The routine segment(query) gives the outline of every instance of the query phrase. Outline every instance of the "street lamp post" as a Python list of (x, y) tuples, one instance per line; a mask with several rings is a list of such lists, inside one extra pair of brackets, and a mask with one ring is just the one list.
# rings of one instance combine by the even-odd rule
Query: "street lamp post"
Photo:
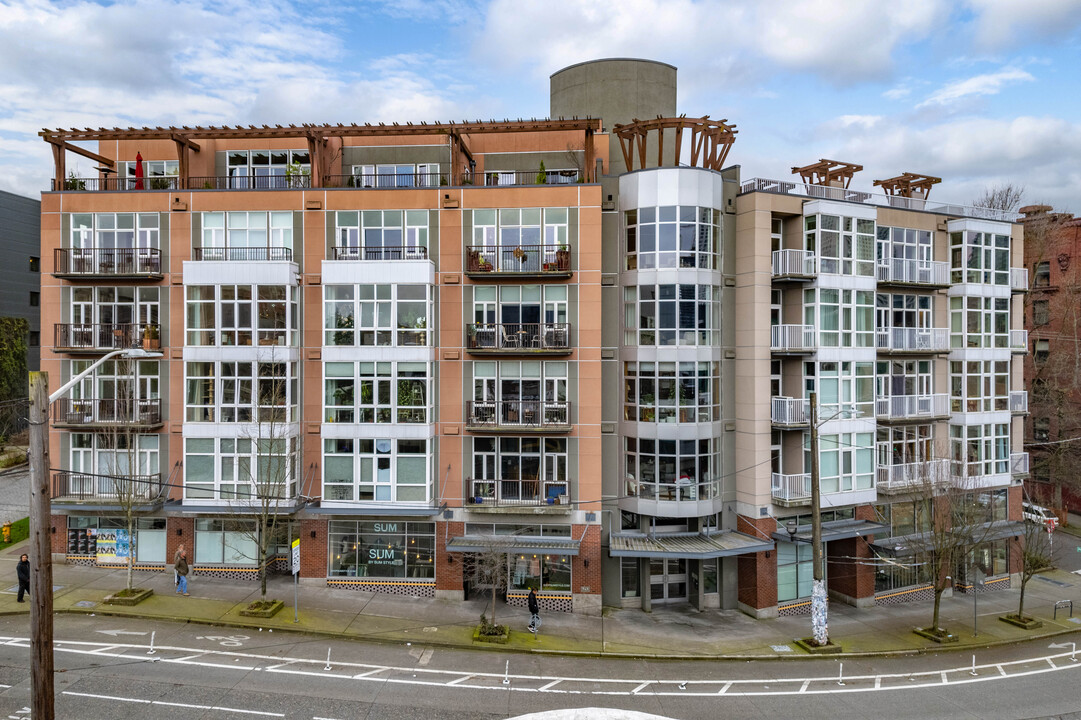
[(111, 351), (50, 395), (48, 391), (48, 373), (31, 371), (29, 379), (29, 430), (30, 512), (31, 614), (31, 709), (33, 717), (39, 720), (54, 720), (53, 657), (53, 578), (51, 558), (51, 506), (49, 482), (49, 448), (48, 425), (50, 404), (64, 394), (108, 360), (120, 356), (134, 359), (161, 358), (163, 353), (148, 352), (138, 348)]

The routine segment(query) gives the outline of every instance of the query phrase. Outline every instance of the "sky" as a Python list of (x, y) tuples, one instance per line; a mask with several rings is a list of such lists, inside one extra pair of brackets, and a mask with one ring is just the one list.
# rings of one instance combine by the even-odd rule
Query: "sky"
[[(1023, 204), (1042, 203), (1081, 215), (1081, 0), (620, 0), (612, 2), (565, 0), (326, 0), (255, 2), (224, 0), (121, 0), (117, 2), (0, 0), (0, 189), (34, 197), (47, 188), (52, 174), (51, 150), (37, 134), (43, 128), (434, 121), (548, 117), (550, 74), (571, 64), (610, 56), (660, 60), (678, 67), (678, 112), (727, 120), (740, 131), (727, 161), (742, 165), (742, 177), (790, 178), (792, 167), (826, 158), (864, 165), (851, 187), (870, 191), (872, 181), (909, 171), (943, 177), (931, 197), (968, 205), (990, 187), (1011, 182), (1024, 187)], [(91, 177), (94, 162), (69, 154), (68, 169)]]

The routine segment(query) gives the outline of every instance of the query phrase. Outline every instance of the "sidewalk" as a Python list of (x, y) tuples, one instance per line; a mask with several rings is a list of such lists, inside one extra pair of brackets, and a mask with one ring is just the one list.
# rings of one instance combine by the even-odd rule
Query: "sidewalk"
[[(811, 633), (809, 616), (757, 621), (737, 611), (697, 611), (685, 606), (648, 612), (606, 609), (602, 617), (547, 612), (538, 638), (526, 632), (528, 614), (502, 605), (497, 612), (497, 621), (510, 626), (512, 633), (509, 645), (473, 644), (472, 633), (485, 603), (480, 600), (461, 602), (387, 595), (300, 585), (298, 623), (294, 623), (292, 577), (271, 576), (267, 597), (282, 599), (287, 605), (272, 619), (245, 618), (238, 612), (258, 597), (258, 585), (197, 576), (190, 579), (190, 597), (175, 595), (172, 573), (136, 572), (136, 586), (153, 588), (155, 595), (134, 608), (102, 605), (103, 597), (125, 586), (125, 571), (54, 564), (55, 611), (185, 621), (242, 628), (269, 628), (393, 643), (410, 642), (452, 647), (539, 652), (699, 658), (743, 658), (809, 657), (792, 642)], [(972, 648), (1034, 639), (1081, 630), (1081, 576), (1054, 569), (1032, 579), (1026, 590), (1026, 613), (1045, 622), (1039, 630), (1026, 631), (997, 620), (999, 615), (1017, 611), (1018, 589), (982, 593), (978, 599), (978, 637), (973, 637), (973, 597), (959, 594), (942, 600), (941, 624), (960, 638), (958, 644), (938, 645), (914, 635), (912, 628), (930, 623), (932, 608), (930, 601), (859, 610), (836, 602), (830, 602), (830, 637), (848, 654), (917, 652)], [(29, 604), (17, 605), (15, 566), (24, 544), (7, 549), (0, 558), (0, 614), (29, 613)], [(1064, 609), (1052, 620), (1055, 601), (1072, 599), (1077, 605), (1073, 620)]]

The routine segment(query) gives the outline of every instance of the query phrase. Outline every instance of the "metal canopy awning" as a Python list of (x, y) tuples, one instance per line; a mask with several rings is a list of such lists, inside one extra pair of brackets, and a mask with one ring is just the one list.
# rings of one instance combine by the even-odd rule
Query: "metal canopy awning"
[(448, 552), (474, 553), (485, 552), (494, 549), (499, 552), (513, 552), (546, 553), (575, 556), (579, 554), (580, 539), (557, 537), (481, 535), (465, 535), (449, 539), (446, 548)]
[[(877, 551), (895, 557), (908, 557), (922, 553), (934, 551), (934, 539), (928, 532), (887, 538), (872, 542), (871, 547)], [(1016, 536), (1023, 535), (1025, 529), (1023, 521), (993, 521), (972, 528), (969, 532), (972, 544), (976, 545), (986, 542), (990, 542)]]
[[(262, 512), (258, 504), (247, 507), (240, 505), (200, 505), (182, 504), (178, 502), (165, 504), (164, 509), (165, 514), (169, 516), (201, 514), (199, 515), (231, 515), (241, 519), (247, 516), (253, 516)], [(300, 503), (293, 505), (281, 505), (275, 508), (275, 514), (283, 516), (292, 515), (303, 507)]]
[(615, 557), (707, 559), (753, 553), (772, 549), (775, 545), (770, 539), (757, 538), (735, 531), (726, 531), (705, 535), (698, 533), (673, 533), (650, 535), (638, 533), (614, 533), (610, 535), (609, 556)]
[(1024, 521), (1015, 521), (1001, 520), (983, 524), (973, 529), (971, 533), (973, 542), (978, 543), (994, 541), (1016, 536), (1023, 536), (1025, 531)]
[(378, 506), (366, 507), (362, 506), (344, 507), (326, 507), (319, 505), (314, 505), (306, 508), (306, 512), (315, 515), (386, 517), (386, 516), (401, 517), (432, 517), (440, 512), (439, 507), (404, 507)]
[[(822, 541), (826, 542), (870, 535), (881, 535), (890, 531), (890, 526), (865, 520), (853, 519), (822, 522)], [(793, 537), (782, 527), (772, 533), (772, 537), (777, 541), (809, 543), (812, 541), (812, 530), (810, 525), (799, 525)]]

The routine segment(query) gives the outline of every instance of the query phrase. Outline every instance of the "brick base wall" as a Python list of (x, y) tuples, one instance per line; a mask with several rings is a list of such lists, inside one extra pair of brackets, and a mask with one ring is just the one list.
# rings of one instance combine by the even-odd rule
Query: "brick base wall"
[[(326, 578), (328, 574), (328, 520), (316, 518), (300, 521), (299, 533), (301, 554), (300, 578)], [(315, 534), (314, 539), (312, 535), (313, 530)]]
[[(738, 599), (741, 604), (756, 610), (777, 606), (777, 577), (776, 554), (770, 550), (751, 554), (738, 555)], [(756, 538), (766, 538), (777, 529), (776, 521), (770, 517), (756, 519), (737, 515), (737, 530)]]
[(67, 552), (67, 516), (63, 515), (52, 515), (50, 518), (51, 532), (51, 552), (55, 554), (63, 554)]
[(601, 534), (599, 525), (573, 525), (572, 530), (572, 538), (582, 538), (578, 555), (572, 558), (572, 580), (574, 593), (600, 595), (602, 578), (601, 573)]
[(171, 568), (174, 563), (175, 554), (181, 545), (185, 547), (189, 567), (194, 563), (194, 547), (195, 543), (194, 528), (194, 518), (186, 517), (169, 517), (167, 521), (166, 534), (166, 564)]
[(464, 585), (464, 570), (462, 553), (447, 553), (446, 544), (449, 539), (463, 535), (465, 531), (465, 524), (461, 522), (442, 522), (436, 524), (435, 558), (436, 572), (436, 590), (462, 592)]

